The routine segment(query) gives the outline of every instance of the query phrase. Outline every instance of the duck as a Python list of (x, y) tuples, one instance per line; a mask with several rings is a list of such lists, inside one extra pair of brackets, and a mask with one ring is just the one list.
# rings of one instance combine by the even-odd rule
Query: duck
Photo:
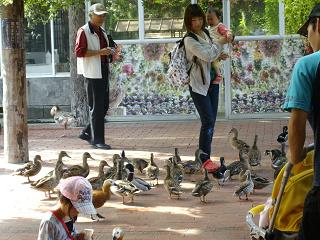
[(277, 158), (272, 161), (271, 167), (275, 170), (274, 173), (274, 178), (275, 180), (277, 176), (284, 165), (286, 164), (287, 160), (285, 149), (285, 143), (281, 143), (281, 155), (277, 157)]
[(246, 170), (244, 174), (245, 178), (245, 180), (241, 182), (239, 188), (234, 192), (234, 196), (238, 196), (240, 200), (242, 200), (241, 197), (245, 195), (246, 196), (246, 200), (248, 200), (248, 194), (252, 193), (254, 188), (254, 184), (251, 177), (251, 173), (250, 170)]
[(197, 197), (199, 197), (201, 202), (206, 202), (206, 195), (212, 190), (213, 186), (212, 180), (211, 182), (208, 176), (208, 172), (206, 168), (205, 171), (205, 175), (204, 179), (199, 181), (195, 186), (195, 187), (192, 191), (192, 196)]
[(267, 178), (261, 176), (255, 175), (257, 174), (252, 174), (252, 180), (254, 184), (254, 189), (255, 189), (259, 190), (264, 188), (273, 183), (273, 181), (271, 181)]
[(165, 189), (169, 194), (170, 199), (172, 199), (172, 195), (177, 196), (179, 200), (181, 194), (183, 193), (179, 184), (176, 179), (173, 178), (171, 173), (171, 169), (169, 165), (165, 165), (167, 171), (166, 176), (164, 180), (164, 187)]
[[(262, 189), (269, 185), (273, 183), (273, 182), (268, 179), (264, 177), (260, 176), (253, 172), (251, 172), (251, 177), (254, 184), (254, 190), (258, 189), (256, 190)], [(245, 174), (246, 170), (244, 169), (242, 169), (239, 175), (239, 180), (240, 182), (244, 182), (246, 180), (246, 176)]]
[(58, 154), (58, 159), (56, 163), (55, 169), (54, 169), (46, 174), (45, 176), (30, 184), (33, 186), (35, 186), (43, 181), (44, 181), (48, 178), (50, 178), (53, 174), (55, 170), (56, 172), (56, 173), (59, 179), (60, 179), (63, 173), (67, 168), (67, 166), (62, 162), (63, 157), (65, 157), (72, 158), (65, 152), (67, 151), (60, 151), (59, 156)]
[[(110, 187), (111, 189), (112, 184), (110, 181), (104, 180), (101, 189), (98, 189), (92, 190), (92, 202), (93, 204), (96, 209), (101, 207), (109, 200), (111, 196), (111, 192)], [(98, 213), (96, 214), (98, 218), (104, 218), (103, 216)], [(94, 220), (95, 220), (93, 216), (90, 217)]]
[(272, 149), (268, 150), (269, 149), (265, 150), (265, 155), (270, 157), (270, 160), (273, 161), (280, 156), (281, 156), (282, 153), (281, 150), (277, 149)]
[(89, 175), (90, 170), (89, 166), (87, 162), (88, 157), (89, 158), (93, 160), (95, 159), (89, 154), (91, 153), (85, 152), (82, 156), (83, 166), (78, 165), (74, 165), (67, 168), (67, 169), (63, 174), (63, 178), (67, 178), (73, 176), (81, 176), (85, 178)]
[(47, 192), (50, 200), (51, 198), (50, 190), (54, 194), (54, 190), (57, 186), (62, 176), (62, 175), (66, 168), (66, 165), (62, 162), (62, 158), (65, 157), (71, 157), (64, 151), (60, 151), (54, 170), (50, 171), (48, 174), (36, 181), (32, 183), (31, 182), (31, 187), (39, 191), (43, 191), (44, 192), (46, 197), (47, 197)]
[(97, 177), (93, 177), (88, 179), (91, 185), (93, 190), (100, 189), (103, 185), (105, 178), (104, 170), (103, 170), (105, 166), (109, 166), (110, 167), (106, 161), (105, 160), (101, 160), (99, 166), (99, 173)]
[(51, 116), (53, 116), (55, 123), (56, 123), (63, 126), (64, 128), (64, 135), (61, 136), (64, 137), (65, 135), (65, 131), (66, 131), (68, 126), (75, 123), (77, 120), (74, 114), (73, 114), (69, 112), (61, 111), (60, 107), (57, 105), (56, 105), (52, 107), (50, 111)]
[(128, 173), (132, 173), (133, 175), (131, 182), (136, 188), (143, 192), (148, 191), (154, 188), (155, 187), (148, 183), (144, 180), (140, 178), (135, 176), (134, 173), (134, 168), (133, 164), (129, 163), (125, 165), (125, 168), (130, 172)]
[(272, 159), (272, 163), (271, 165), (273, 169), (278, 169), (279, 167), (280, 166), (284, 164), (287, 160), (285, 149), (285, 143), (282, 143), (281, 146), (281, 154), (278, 156), (273, 160)]
[(155, 162), (154, 161), (154, 156), (152, 152), (151, 155), (150, 160), (147, 167), (146, 168), (146, 177), (149, 179), (153, 180), (157, 180), (156, 186), (157, 184), (158, 186), (159, 171), (160, 173), (159, 168)]
[(243, 168), (244, 169), (246, 170), (249, 169), (249, 160), (248, 153), (247, 149), (243, 149), (239, 151), (239, 159), (238, 161), (234, 161), (227, 166), (227, 168), (230, 172), (230, 179), (232, 179), (232, 176), (239, 175), (239, 174)]
[(170, 171), (173, 178), (180, 184), (182, 182), (183, 178), (183, 166), (177, 162), (177, 158), (174, 156), (175, 157), (170, 157), (168, 163), (167, 163), (170, 167)]
[[(115, 195), (122, 198), (122, 203), (125, 203), (124, 198), (128, 196), (132, 203), (134, 200), (134, 195), (135, 195), (140, 192), (140, 190), (134, 186), (131, 182), (133, 178), (133, 173), (131, 172), (127, 169), (125, 170), (128, 171), (127, 178), (126, 180), (119, 179), (115, 180), (111, 179), (107, 179), (111, 184), (110, 191)], [(118, 161), (117, 164), (117, 171), (118, 171), (117, 175), (119, 176), (121, 167), (120, 168), (121, 162), (122, 161)]]
[(194, 174), (200, 172), (201, 170), (202, 163), (199, 158), (198, 159), (200, 149), (197, 149), (195, 153), (195, 160), (191, 160), (183, 162), (182, 161), (183, 170), (184, 174)]
[(248, 154), (249, 156), (249, 162), (250, 166), (256, 166), (261, 165), (261, 152), (257, 146), (258, 135), (255, 135), (254, 142), (253, 146), (250, 149)]
[(281, 144), (283, 143), (287, 143), (288, 139), (288, 128), (287, 126), (283, 126), (282, 133), (279, 134), (277, 138), (277, 142)]
[(23, 167), (16, 170), (11, 174), (14, 175), (18, 175), (23, 176), (28, 178), (28, 183), (30, 183), (30, 177), (37, 175), (40, 171), (42, 167), (42, 162), (41, 157), (40, 155), (36, 155), (33, 162), (29, 162), (24, 165)]
[[(32, 184), (31, 187), (36, 190), (44, 192), (46, 198), (48, 196), (49, 198), (50, 199), (52, 198), (50, 192), (54, 192), (54, 189), (58, 186), (60, 179), (61, 173), (59, 176), (59, 165), (56, 165), (55, 169), (53, 170), (52, 175), (42, 179), (41, 181), (37, 181), (37, 183), (36, 184)], [(48, 195), (46, 194), (48, 193)]]
[(178, 163), (178, 164), (182, 162), (181, 157), (180, 157), (178, 148), (176, 146), (174, 156), (176, 163)]
[(212, 173), (213, 177), (218, 180), (218, 184), (220, 185), (228, 180), (229, 180), (230, 175), (230, 171), (225, 164), (225, 160), (224, 157), (220, 157), (220, 166), (216, 171)]
[(144, 160), (146, 159), (138, 158), (135, 158), (128, 160), (133, 164), (136, 169), (138, 169), (141, 174), (143, 174), (143, 170), (148, 166), (148, 161)]
[(113, 229), (112, 234), (112, 240), (124, 240), (124, 232), (122, 228), (118, 227), (117, 227)]
[(116, 179), (117, 169), (117, 161), (121, 160), (121, 158), (119, 154), (114, 154), (112, 158), (113, 164), (113, 166), (109, 168), (108, 169), (105, 173), (105, 179)]
[(242, 140), (238, 139), (238, 130), (236, 128), (232, 128), (229, 133), (229, 138), (228, 136), (229, 142), (230, 144), (233, 149), (237, 150), (246, 149), (250, 149), (250, 147), (247, 143)]

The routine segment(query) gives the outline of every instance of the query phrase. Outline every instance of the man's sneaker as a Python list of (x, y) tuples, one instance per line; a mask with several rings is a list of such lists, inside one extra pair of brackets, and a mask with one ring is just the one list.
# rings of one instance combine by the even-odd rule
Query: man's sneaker
[(79, 136), (80, 139), (90, 142), (91, 138), (89, 134), (84, 132), (82, 132)]

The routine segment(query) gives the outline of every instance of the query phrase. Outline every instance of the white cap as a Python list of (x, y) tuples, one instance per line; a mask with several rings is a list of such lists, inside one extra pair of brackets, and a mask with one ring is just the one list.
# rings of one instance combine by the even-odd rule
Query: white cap
[(107, 13), (106, 7), (104, 7), (104, 5), (100, 3), (96, 3), (96, 4), (91, 5), (89, 9), (89, 13), (94, 13), (96, 15), (102, 15)]

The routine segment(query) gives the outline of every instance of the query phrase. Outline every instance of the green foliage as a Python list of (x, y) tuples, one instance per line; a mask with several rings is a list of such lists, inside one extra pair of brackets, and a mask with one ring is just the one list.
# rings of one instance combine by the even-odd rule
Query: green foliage
[[(29, 27), (31, 27), (41, 23), (47, 23), (49, 20), (54, 18), (59, 12), (59, 11), (68, 9), (71, 5), (82, 5), (84, 1), (85, 0), (26, 0), (24, 1), (25, 7), (25, 17), (27, 18)], [(13, 0), (0, 0), (0, 5), (3, 5), (12, 4)]]
[(285, 4), (285, 13), (286, 29), (286, 33), (288, 34), (292, 34), (296, 33), (299, 28), (307, 19), (309, 14), (312, 9), (319, 1), (317, 0), (284, 0)]

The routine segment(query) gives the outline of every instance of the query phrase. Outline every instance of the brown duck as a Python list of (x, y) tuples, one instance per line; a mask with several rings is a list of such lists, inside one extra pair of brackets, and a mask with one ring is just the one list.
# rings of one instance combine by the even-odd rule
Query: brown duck
[(30, 180), (29, 178), (32, 176), (34, 176), (39, 173), (42, 167), (41, 161), (42, 163), (41, 157), (40, 155), (36, 155), (33, 162), (29, 162), (23, 166), (23, 167), (16, 170), (11, 174), (13, 175), (17, 175), (24, 176), (28, 178), (28, 181), (30, 184)]
[(103, 185), (104, 181), (106, 178), (104, 172), (104, 168), (105, 166), (109, 166), (110, 167), (106, 161), (105, 160), (101, 160), (99, 166), (99, 173), (97, 177), (93, 177), (87, 180), (91, 183), (92, 187), (92, 189), (96, 190), (97, 189), (101, 189), (101, 188)]
[(90, 170), (89, 166), (87, 162), (88, 157), (89, 158), (93, 160), (94, 160), (88, 152), (85, 152), (82, 157), (83, 162), (83, 166), (78, 165), (74, 165), (67, 168), (65, 172), (63, 174), (63, 178), (67, 178), (73, 176), (80, 176), (87, 177), (89, 174)]

